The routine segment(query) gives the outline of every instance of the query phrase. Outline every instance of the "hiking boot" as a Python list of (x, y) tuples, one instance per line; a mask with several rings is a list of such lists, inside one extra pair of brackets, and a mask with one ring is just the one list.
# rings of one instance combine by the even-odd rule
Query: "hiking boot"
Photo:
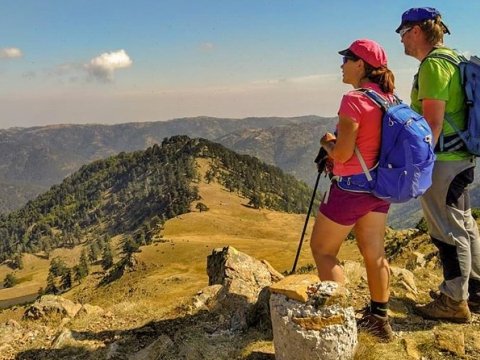
[(359, 319), (357, 319), (357, 326), (360, 331), (364, 331), (369, 333), (374, 336), (382, 342), (391, 342), (394, 338), (393, 331), (390, 324), (388, 320), (388, 316), (383, 317), (379, 315), (371, 313), (369, 308), (366, 308), (363, 312), (363, 316)]
[[(472, 312), (480, 314), (480, 296), (475, 294), (469, 296), (469, 298), (467, 302), (470, 312)], [(439, 298), (441, 293), (438, 291), (430, 290), (429, 294), (432, 299), (434, 300), (438, 298)]]
[(416, 307), (415, 309), (418, 314), (424, 318), (436, 320), (445, 320), (458, 323), (467, 323), (471, 321), (471, 314), (466, 300), (456, 301), (441, 293), (438, 295), (436, 294), (432, 296), (432, 291), (430, 294), (434, 300), (426, 305)]

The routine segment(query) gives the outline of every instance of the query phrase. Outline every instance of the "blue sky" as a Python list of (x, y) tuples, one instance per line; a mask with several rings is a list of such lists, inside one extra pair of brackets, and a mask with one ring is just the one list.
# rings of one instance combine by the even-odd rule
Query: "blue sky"
[(336, 51), (347, 47), (356, 38), (372, 38), (383, 45), (389, 57), (389, 65), (396, 75), (398, 94), (407, 100), (412, 77), (418, 65), (417, 60), (403, 56), (403, 47), (395, 31), (403, 11), (414, 6), (433, 6), (440, 10), (452, 33), (446, 37), (446, 44), (469, 54), (480, 54), (478, 15), (480, 11), (480, 1), (394, 1), (248, 0), (173, 0), (97, 1), (77, 0), (0, 0), (0, 128), (66, 123), (112, 123), (165, 120), (181, 117), (201, 115), (240, 118), (248, 116), (294, 116), (310, 114), (325, 116), (335, 115), (341, 94), (350, 88), (340, 82), (340, 57)]

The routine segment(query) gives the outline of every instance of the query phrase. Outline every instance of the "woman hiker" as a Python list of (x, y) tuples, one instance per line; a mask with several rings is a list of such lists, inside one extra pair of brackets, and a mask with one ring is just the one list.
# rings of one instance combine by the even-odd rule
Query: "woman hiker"
[(355, 152), (356, 146), (366, 163), (367, 167), (371, 168), (376, 164), (380, 148), (382, 111), (370, 98), (357, 89), (371, 89), (393, 102), (394, 76), (387, 66), (387, 57), (383, 48), (373, 40), (361, 39), (353, 42), (349, 48), (338, 52), (343, 56), (342, 73), (344, 83), (352, 85), (354, 89), (343, 95), (338, 113), (339, 120), (335, 135), (327, 132), (321, 139), (321, 145), (328, 154), (333, 177), (331, 186), (320, 206), (311, 238), (311, 249), (318, 271), (319, 278), (323, 281), (329, 280), (344, 284), (344, 275), (337, 258), (340, 246), (352, 229), (355, 231), (357, 243), (365, 262), (371, 299), (370, 305), (358, 321), (359, 329), (368, 331), (382, 341), (387, 342), (393, 340), (393, 334), (387, 315), (389, 296), (389, 267), (384, 250), (384, 237), (389, 203), (372, 195), (368, 192), (355, 192), (341, 189), (334, 178), (364, 173)]

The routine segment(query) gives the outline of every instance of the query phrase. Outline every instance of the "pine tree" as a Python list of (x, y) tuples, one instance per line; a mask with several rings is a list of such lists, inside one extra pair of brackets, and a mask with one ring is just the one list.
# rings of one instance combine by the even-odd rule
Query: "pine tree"
[(58, 288), (55, 283), (55, 277), (53, 273), (51, 272), (50, 271), (47, 278), (47, 282), (45, 290), (44, 289), (45, 294), (56, 294), (59, 292)]
[(254, 207), (252, 208), (258, 209), (263, 206), (262, 196), (257, 193), (254, 193), (251, 197), (249, 202), (248, 205)]
[(87, 274), (82, 266), (78, 265), (75, 265), (73, 269), (74, 276), (74, 280), (79, 283), (87, 276)]
[(19, 269), (23, 269), (24, 267), (23, 259), (22, 258), (22, 254), (16, 254), (14, 258), (14, 262), (15, 268)]
[(53, 276), (62, 276), (67, 270), (68, 269), (64, 261), (57, 257), (53, 259), (52, 260), (50, 266), (49, 272), (53, 274)]
[(130, 236), (128, 236), (126, 240), (124, 242), (122, 248), (123, 253), (127, 256), (129, 256), (135, 252), (137, 252), (139, 249), (140, 245)]
[(105, 246), (103, 251), (101, 264), (103, 269), (103, 270), (107, 270), (113, 266), (113, 255), (111, 247), (109, 243), (107, 242)]
[(100, 254), (100, 248), (97, 242), (93, 242), (89, 247), (88, 258), (90, 262), (90, 263), (94, 263), (97, 261), (98, 257)]
[(89, 267), (87, 253), (85, 249), (83, 249), (81, 253), (80, 261), (79, 265), (81, 268), (82, 272), (86, 274), (85, 276), (89, 274)]
[(67, 269), (66, 271), (61, 278), (61, 284), (63, 289), (66, 290), (70, 289), (71, 288), (73, 283), (72, 278), (72, 273), (71, 269)]

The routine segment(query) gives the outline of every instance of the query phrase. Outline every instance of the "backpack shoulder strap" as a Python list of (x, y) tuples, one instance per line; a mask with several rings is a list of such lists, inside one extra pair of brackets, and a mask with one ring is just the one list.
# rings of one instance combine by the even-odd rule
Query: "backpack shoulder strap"
[(381, 95), (379, 94), (375, 91), (371, 89), (364, 88), (360, 88), (356, 90), (361, 92), (369, 98), (379, 107), (385, 111), (391, 106), (391, 102), (390, 102), (385, 98)]
[[(436, 58), (445, 60), (458, 67), (463, 62), (469, 61), (461, 54), (455, 54), (458, 56), (456, 57), (451, 54), (444, 53), (432, 51), (424, 60), (428, 58)], [(451, 115), (445, 112), (444, 118), (459, 136), (465, 141), (465, 139), (462, 135), (461, 131), (456, 125)], [(441, 136), (439, 140), (441, 145), (440, 148), (443, 149), (443, 130)], [(463, 83), (463, 79), (464, 75), (462, 70), (460, 69), (462, 73), (461, 75)]]
[[(386, 112), (392, 104), (392, 103), (372, 89), (362, 88), (357, 89), (357, 91), (361, 92), (371, 100), (381, 109)], [(356, 145), (354, 150), (357, 157), (364, 173), (366, 177), (369, 182), (373, 180), (372, 176), (360, 151)], [(399, 100), (397, 96), (395, 98)]]
[(456, 53), (457, 56), (450, 54), (440, 52), (436, 52), (434, 49), (424, 60), (430, 58), (436, 58), (445, 60), (451, 63), (456, 66), (457, 66), (462, 62), (467, 61), (467, 60), (463, 55), (459, 54)]

